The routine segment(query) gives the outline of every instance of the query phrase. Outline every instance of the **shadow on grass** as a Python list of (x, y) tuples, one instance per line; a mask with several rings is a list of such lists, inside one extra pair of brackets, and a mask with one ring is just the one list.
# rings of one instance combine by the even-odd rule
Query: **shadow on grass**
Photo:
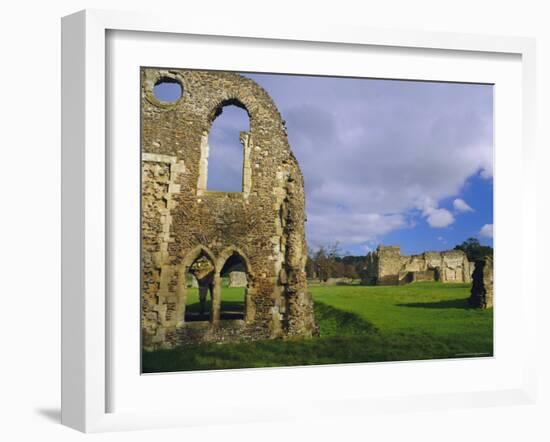
[(396, 304), (396, 306), (401, 307), (424, 308), (429, 309), (443, 309), (447, 308), (462, 309), (471, 309), (468, 303), (468, 298), (463, 298), (461, 299), (443, 300), (439, 301), (429, 302), (418, 302), (408, 303)]
[[(185, 309), (186, 313), (196, 313), (200, 311), (200, 302), (196, 302), (191, 304), (186, 305)], [(205, 308), (206, 310), (210, 310), (211, 306), (211, 300), (207, 299), (205, 304)]]
[[(243, 319), (244, 315), (244, 301), (228, 301), (222, 300), (220, 314), (220, 319), (225, 320)], [(211, 301), (210, 299), (206, 301), (204, 313), (200, 314), (200, 303), (198, 302), (186, 306), (185, 317), (185, 322), (206, 321), (210, 320)]]
[[(353, 313), (340, 310), (316, 300), (315, 305), (315, 316), (320, 329), (320, 337), (305, 339), (294, 338), (284, 339), (272, 339), (248, 342), (209, 343), (181, 346), (174, 349), (142, 352), (142, 373), (153, 373), (183, 371), (316, 365), (331, 364), (438, 359), (456, 357), (467, 352), (483, 352), (487, 355), (492, 355), (492, 343), (463, 341), (453, 336), (449, 338), (439, 337), (425, 330), (387, 331), (383, 332), (370, 322)], [(424, 303), (401, 304), (402, 306), (428, 308), (465, 308), (467, 301), (458, 300)]]
[(223, 310), (235, 312), (243, 312), (244, 310), (244, 302), (242, 301), (228, 301), (222, 300), (221, 303), (221, 309)]
[(317, 322), (320, 327), (320, 331), (321, 337), (336, 336), (345, 336), (368, 335), (378, 332), (377, 328), (370, 322), (353, 313), (340, 310), (316, 300), (315, 307), (315, 317)]
[[(177, 371), (267, 367), (359, 362), (365, 361), (374, 354), (373, 343), (381, 340), (378, 331), (374, 325), (355, 314), (339, 310), (317, 301), (315, 307), (316, 320), (320, 328), (321, 337), (306, 339), (273, 339), (249, 342), (212, 343), (181, 346), (177, 348), (168, 350), (144, 351), (142, 355), (142, 367), (144, 373), (152, 373)], [(382, 356), (378, 354), (377, 361)]]

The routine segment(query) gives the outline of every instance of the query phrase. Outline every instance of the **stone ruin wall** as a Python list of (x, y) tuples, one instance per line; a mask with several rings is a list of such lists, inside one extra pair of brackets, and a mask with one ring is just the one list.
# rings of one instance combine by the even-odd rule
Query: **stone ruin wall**
[(369, 252), (366, 258), (366, 264), (362, 283), (372, 285), (396, 285), (409, 283), (417, 281), (433, 281), (470, 283), (474, 264), (469, 262), (464, 252), (459, 250), (454, 250), (439, 252), (426, 252), (419, 255), (402, 256), (399, 246), (384, 246), (380, 245), (375, 252)]
[[(182, 70), (167, 70), (143, 68), (141, 72), (142, 168), (142, 340), (145, 349), (168, 348), (191, 342), (218, 341), (238, 339), (258, 339), (291, 336), (312, 336), (318, 333), (314, 318), (312, 297), (307, 290), (305, 267), (307, 252), (304, 229), (305, 217), (303, 178), (296, 160), (289, 147), (283, 122), (274, 104), (266, 92), (256, 83), (237, 74)], [(211, 192), (206, 189), (208, 162), (208, 131), (222, 107), (230, 103), (245, 108), (250, 118), (250, 131), (241, 133), (241, 141), (244, 149), (243, 192)], [(245, 262), (248, 282), (243, 320), (220, 320), (220, 273), (226, 261), (236, 254)], [(213, 291), (210, 321), (188, 322), (184, 321), (187, 296), (186, 274), (198, 258), (211, 262)], [(182, 84), (183, 96), (173, 104), (158, 101), (153, 94), (153, 87), (161, 78)]]
[(248, 283), (247, 280), (246, 276), (246, 272), (240, 271), (232, 271), (229, 275), (229, 287), (239, 288), (246, 287)]
[(486, 257), (475, 262), (475, 268), (472, 275), (472, 282), (471, 295), (469, 299), (469, 304), (471, 307), (484, 309), (493, 307), (493, 257)]

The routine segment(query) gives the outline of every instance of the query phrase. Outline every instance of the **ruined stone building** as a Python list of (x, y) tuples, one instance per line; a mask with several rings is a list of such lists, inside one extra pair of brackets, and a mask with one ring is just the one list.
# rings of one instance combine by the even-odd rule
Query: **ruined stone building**
[(236, 271), (232, 271), (229, 275), (229, 287), (246, 287), (247, 283), (246, 274), (247, 273), (243, 271), (239, 271), (235, 270)]
[(471, 282), (471, 274), (474, 264), (469, 262), (464, 252), (460, 250), (454, 250), (439, 252), (426, 252), (418, 255), (406, 256), (401, 255), (400, 246), (386, 246), (380, 245), (376, 250), (367, 254), (362, 283), (372, 285), (397, 285), (410, 283), (416, 281), (433, 281), (465, 283)]
[[(144, 349), (167, 348), (191, 342), (212, 342), (298, 336), (308, 337), (318, 333), (314, 318), (312, 298), (307, 290), (305, 267), (307, 252), (304, 229), (305, 205), (303, 178), (297, 162), (290, 149), (283, 121), (271, 98), (258, 84), (242, 76), (231, 73), (184, 70), (143, 68), (141, 73), (142, 225), (142, 336)], [(250, 130), (239, 134), (243, 151), (242, 192), (215, 192), (208, 189), (209, 132), (213, 122), (228, 105), (238, 106), (248, 113)], [(246, 272), (244, 308), (231, 307), (226, 311), (220, 280), (235, 270)], [(161, 81), (180, 84), (182, 96), (173, 102), (158, 101), (153, 88)], [(199, 304), (191, 305), (188, 297), (189, 273), (198, 282)]]
[(484, 309), (493, 307), (493, 257), (488, 256), (475, 262), (475, 268), (472, 275), (472, 282), (471, 295), (469, 299), (469, 304), (471, 307)]

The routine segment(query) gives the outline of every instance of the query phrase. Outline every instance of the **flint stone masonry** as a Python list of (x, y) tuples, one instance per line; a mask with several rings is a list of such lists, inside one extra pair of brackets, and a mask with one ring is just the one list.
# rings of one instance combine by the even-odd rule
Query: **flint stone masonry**
[(471, 282), (471, 274), (474, 264), (469, 262), (464, 252), (460, 250), (454, 250), (439, 252), (426, 252), (419, 255), (402, 256), (399, 246), (387, 246), (381, 245), (373, 252), (367, 254), (365, 267), (362, 280), (363, 284), (372, 285), (399, 285), (419, 281), (433, 281), (467, 283)]
[(469, 304), (471, 307), (484, 309), (493, 307), (493, 257), (485, 257), (484, 259), (476, 261), (472, 277), (472, 284), (471, 295), (469, 299)]
[[(256, 83), (237, 74), (170, 69), (141, 68), (142, 227), (142, 341), (145, 349), (170, 348), (180, 344), (319, 335), (313, 312), (313, 300), (307, 289), (305, 267), (307, 252), (304, 229), (305, 205), (303, 178), (297, 162), (289, 147), (285, 127), (278, 111), (268, 94)], [(206, 188), (208, 168), (208, 135), (213, 121), (226, 105), (236, 105), (246, 110), (250, 119), (250, 131), (241, 133), (240, 140), (244, 148), (243, 192), (211, 192)], [(238, 261), (246, 272), (248, 285), (245, 291), (243, 320), (221, 320), (221, 276), (226, 275), (229, 264)], [(199, 285), (211, 291), (212, 300), (209, 321), (186, 322), (187, 285), (185, 276), (192, 273)], [(172, 103), (161, 102), (154, 96), (153, 88), (161, 79), (180, 83), (183, 90), (181, 98)]]

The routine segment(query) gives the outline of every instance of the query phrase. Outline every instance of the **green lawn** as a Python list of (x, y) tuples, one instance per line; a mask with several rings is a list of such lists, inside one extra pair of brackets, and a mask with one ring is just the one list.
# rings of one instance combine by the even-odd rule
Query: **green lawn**
[[(337, 286), (309, 286), (314, 297), (316, 318), (322, 337), (302, 340), (272, 340), (244, 343), (206, 344), (181, 347), (177, 349), (143, 352), (143, 372), (151, 372), (301, 365), (412, 360), (492, 355), (493, 317), (492, 309), (483, 311), (467, 308), (470, 284), (447, 284), (428, 282), (395, 287)], [(234, 311), (242, 301), (244, 288), (222, 288), (222, 299), (230, 310)], [(191, 290), (189, 304), (195, 310), (198, 299), (196, 290)]]

